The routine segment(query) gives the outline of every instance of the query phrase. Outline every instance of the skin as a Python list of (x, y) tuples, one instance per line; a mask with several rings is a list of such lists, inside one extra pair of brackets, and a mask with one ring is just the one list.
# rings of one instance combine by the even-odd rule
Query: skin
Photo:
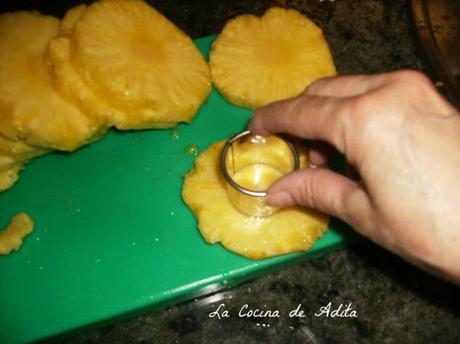
[(368, 76), (344, 76), (322, 79), (312, 84), (298, 97), (273, 103), (257, 110), (249, 126), (253, 133), (263, 135), (285, 133), (317, 141), (309, 156), (314, 164), (325, 163), (331, 146), (343, 153), (362, 178), (358, 182), (324, 168), (295, 171), (275, 182), (268, 191), (268, 204), (284, 207), (296, 204), (317, 209), (342, 219), (366, 237), (422, 268), (460, 285), (460, 117), (458, 112), (440, 95), (427, 77), (416, 71), (400, 71)]

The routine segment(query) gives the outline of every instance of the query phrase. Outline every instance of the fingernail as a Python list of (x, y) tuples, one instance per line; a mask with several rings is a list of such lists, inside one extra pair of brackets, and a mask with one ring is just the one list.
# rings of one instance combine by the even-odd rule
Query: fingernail
[(269, 194), (267, 197), (267, 203), (270, 205), (280, 207), (286, 207), (295, 204), (295, 202), (293, 198), (288, 192), (284, 191), (280, 191), (273, 194)]

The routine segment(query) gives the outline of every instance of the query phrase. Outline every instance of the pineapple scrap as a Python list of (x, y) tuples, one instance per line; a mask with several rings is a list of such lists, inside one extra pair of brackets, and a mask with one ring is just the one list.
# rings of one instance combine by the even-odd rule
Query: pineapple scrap
[(46, 57), (49, 41), (59, 33), (59, 20), (53, 17), (31, 12), (20, 11), (13, 13), (5, 13), (0, 16), (0, 133), (12, 140), (24, 140), (27, 144), (68, 151), (74, 150), (88, 142), (102, 130), (99, 122), (86, 116), (76, 107), (60, 97), (54, 88), (51, 71), (51, 67)]
[(71, 99), (81, 108), (104, 120), (109, 125), (113, 125), (120, 129), (136, 129), (172, 127), (178, 122), (189, 122), (207, 97), (211, 90), (210, 72), (207, 63), (190, 38), (167, 19), (143, 1), (137, 0), (108, 0), (97, 2), (87, 7), (81, 6), (69, 11), (63, 21), (60, 36), (50, 43), (50, 57), (53, 62), (57, 88), (66, 98)]
[(4, 191), (12, 187), (17, 181), (19, 177), (19, 173), (22, 168), (22, 164), (12, 165), (9, 169), (2, 171), (0, 171), (0, 192)]
[(20, 213), (13, 217), (10, 223), (7, 228), (0, 232), (0, 254), (5, 255), (9, 254), (12, 250), (17, 250), (22, 246), (23, 238), (32, 232), (34, 224), (31, 218), (25, 213)]
[[(220, 242), (229, 250), (241, 255), (254, 259), (260, 259), (294, 252), (307, 250), (328, 228), (328, 216), (310, 209), (295, 207), (283, 209), (268, 217), (253, 217), (245, 215), (235, 209), (228, 198), (224, 180), (220, 172), (219, 165), (220, 154), (224, 144), (223, 141), (214, 144), (198, 157), (195, 162), (195, 167), (185, 178), (182, 193), (183, 200), (191, 209), (197, 218), (200, 231), (205, 240), (210, 243)], [(304, 149), (299, 152), (302, 167), (308, 167), (308, 150)]]
[(241, 15), (228, 22), (214, 43), (210, 55), (210, 64), (212, 79), (215, 86), (226, 99), (235, 104), (252, 109), (256, 109), (274, 101), (299, 95), (312, 82), (322, 77), (335, 75), (336, 71), (331, 53), (320, 28), (307, 18), (295, 10), (278, 8), (271, 8), (260, 18), (253, 15)]

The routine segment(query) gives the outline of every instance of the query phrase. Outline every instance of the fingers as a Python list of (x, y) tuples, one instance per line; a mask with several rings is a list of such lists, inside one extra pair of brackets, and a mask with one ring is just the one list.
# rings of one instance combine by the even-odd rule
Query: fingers
[(329, 160), (333, 153), (333, 148), (329, 145), (323, 142), (319, 141), (312, 141), (311, 144), (309, 151), (309, 161), (311, 164), (319, 166), (327, 164)]
[(375, 75), (347, 75), (335, 77), (322, 78), (314, 82), (305, 89), (304, 94), (320, 96), (339, 97), (350, 97), (366, 93), (374, 90), (385, 85), (388, 81), (390, 74), (377, 74)]
[(300, 205), (319, 210), (339, 218), (352, 225), (357, 225), (361, 226), (365, 220), (371, 218), (372, 212), (369, 200), (364, 190), (355, 182), (343, 176), (326, 169), (306, 169), (294, 172), (280, 179), (271, 186), (268, 192), (267, 202), (272, 205), (282, 207), (286, 207), (296, 205)]
[(344, 142), (347, 136), (354, 136), (349, 132), (355, 127), (354, 123), (345, 124), (344, 116), (357, 118), (356, 107), (353, 108), (353, 100), (364, 97), (376, 90), (392, 84), (402, 83), (402, 80), (416, 80), (426, 78), (419, 73), (410, 71), (400, 71), (385, 74), (348, 76), (343, 76), (320, 79), (312, 84), (298, 97), (275, 102), (259, 109), (255, 113), (253, 119), (249, 125), (249, 130), (257, 134), (265, 135), (282, 132), (310, 139), (323, 140), (333, 145), (343, 153), (345, 149)]
[(338, 149), (343, 152), (345, 143), (344, 138), (346, 128), (342, 121), (341, 116), (347, 108), (343, 106), (345, 99), (339, 98), (335, 98), (304, 95), (298, 97), (272, 103), (257, 110), (249, 126), (249, 130), (255, 134), (264, 135), (268, 135), (272, 133), (287, 133), (295, 136), (309, 139), (326, 141)]

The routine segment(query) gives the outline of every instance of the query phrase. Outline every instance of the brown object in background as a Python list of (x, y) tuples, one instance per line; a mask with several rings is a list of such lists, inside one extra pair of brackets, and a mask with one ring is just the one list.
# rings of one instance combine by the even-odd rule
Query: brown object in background
[(274, 0), (274, 2), (281, 6), (285, 6), (287, 4), (287, 0)]
[(412, 10), (416, 28), (418, 32), (420, 39), (437, 76), (443, 84), (440, 87), (451, 101), (460, 109), (460, 56), (459, 52), (460, 42), (460, 2), (457, 0), (412, 0)]

